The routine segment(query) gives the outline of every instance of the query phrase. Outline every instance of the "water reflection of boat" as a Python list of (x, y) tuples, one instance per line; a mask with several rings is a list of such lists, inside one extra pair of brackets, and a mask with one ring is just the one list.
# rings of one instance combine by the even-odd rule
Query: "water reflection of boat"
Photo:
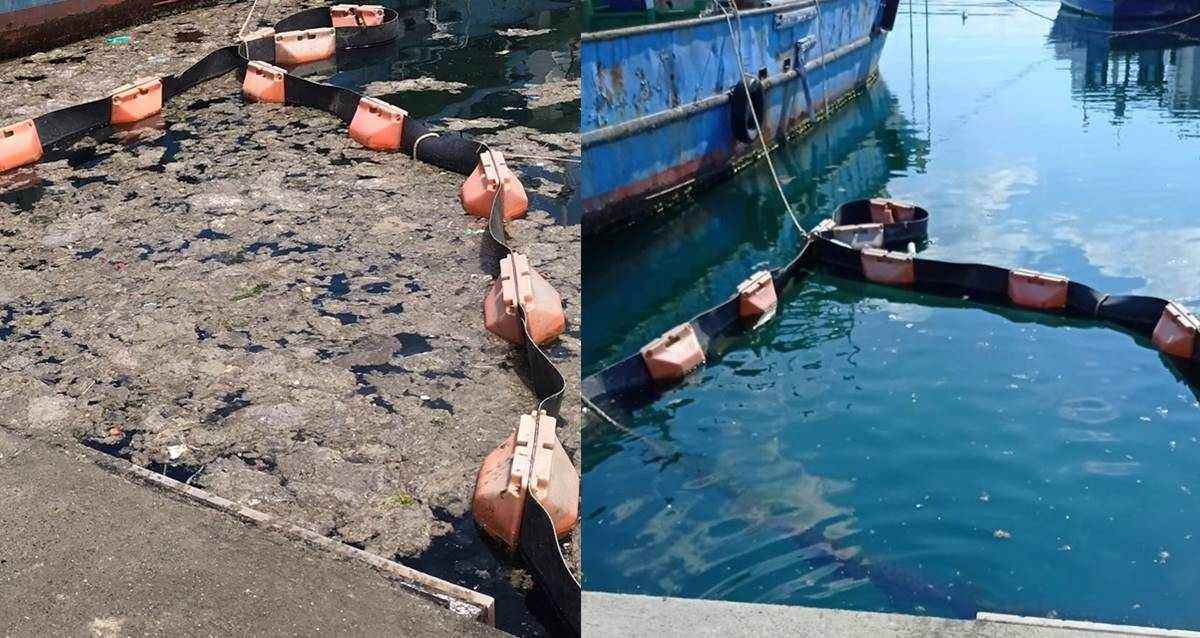
[[(743, 277), (747, 268), (757, 262), (784, 263), (795, 256), (794, 230), (781, 210), (769, 174), (762, 170), (740, 174), (737, 179), (707, 194), (684, 216), (661, 218), (590, 240), (584, 254), (586, 312), (606, 319), (584, 325), (586, 342), (609, 346), (586, 349), (585, 369), (608, 356), (622, 354), (667, 326), (658, 325), (665, 317), (677, 321), (710, 300), (710, 296), (695, 297), (700, 290), (723, 296)], [(820, 133), (781, 147), (772, 157), (798, 212), (815, 214), (814, 219), (835, 202), (850, 198), (872, 196), (883, 190), (892, 171), (904, 171), (927, 155), (926, 143), (916, 138), (896, 110), (896, 98), (881, 81), (833, 114)], [(642, 280), (653, 271), (654, 285), (643, 286), (634, 301), (617, 282)], [(663, 255), (671, 255), (671, 269), (657, 266)]]
[[(736, 22), (719, 13), (705, 17), (583, 34), (582, 41), (582, 133), (584, 164), (583, 201), (586, 233), (594, 233), (640, 217), (643, 212), (669, 205), (688, 191), (720, 179), (761, 151), (748, 106), (754, 104), (767, 140), (772, 141), (811, 121), (826, 108), (865, 86), (875, 73), (888, 28), (894, 19), (897, 0), (801, 0), (793, 2), (760, 2), (760, 8), (742, 10)], [(753, 76), (749, 94), (742, 88), (741, 68)]]
[(1060, 11), (1050, 31), (1049, 40), (1053, 45), (1056, 58), (1069, 61), (1073, 94), (1091, 103), (1109, 103), (1118, 117), (1122, 117), (1133, 101), (1141, 101), (1153, 106), (1160, 105), (1173, 115), (1200, 116), (1200, 19), (1168, 29), (1114, 36), (1111, 31), (1136, 31), (1147, 27), (1144, 21), (1116, 20), (1080, 14), (1072, 11)]
[(1061, 0), (1061, 4), (1065, 7), (1094, 16), (1124, 18), (1158, 19), (1183, 17), (1200, 13), (1200, 1), (1196, 0)]

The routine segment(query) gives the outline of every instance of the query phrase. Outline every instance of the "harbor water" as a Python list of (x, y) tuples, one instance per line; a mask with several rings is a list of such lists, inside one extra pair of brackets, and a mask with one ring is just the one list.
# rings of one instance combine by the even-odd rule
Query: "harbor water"
[[(1200, 412), (1195, 393), (1146, 342), (1097, 324), (1006, 310), (815, 275), (783, 295), (776, 318), (647, 406), (618, 417), (621, 428), (590, 418), (584, 427), (584, 533), (588, 540), (584, 588), (594, 590), (965, 617), (986, 611), (1168, 627), (1200, 626), (1194, 594), (1200, 584)], [(884, 195), (917, 201), (932, 213), (926, 256), (1054, 272), (1113, 293), (1141, 293), (1200, 305), (1195, 201), (1200, 194), (1200, 37), (1193, 31), (1114, 38), (1100, 33), (1112, 24), (1064, 12), (1053, 2), (1028, 3), (1052, 22), (1002, 2), (905, 3), (884, 52), (879, 81), (818, 128), (773, 153), (787, 197), (809, 228), (846, 200)], [(761, 161), (681, 209), (584, 244), (585, 376), (624, 357), (654, 337), (729, 295), (752, 270), (785, 263), (801, 244)]]

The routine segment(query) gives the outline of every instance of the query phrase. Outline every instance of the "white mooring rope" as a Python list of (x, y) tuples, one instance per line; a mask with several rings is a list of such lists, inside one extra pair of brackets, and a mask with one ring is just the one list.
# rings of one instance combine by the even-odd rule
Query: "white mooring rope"
[(767, 143), (757, 114), (750, 96), (750, 91), (746, 71), (741, 58), (740, 21), (740, 13), (735, 4), (730, 2), (734, 13), (738, 21), (738, 28), (735, 30), (730, 19), (730, 13), (725, 7), (723, 2), (718, 1), (717, 5), (725, 15), (727, 26), (736, 49), (735, 54), (741, 80), (746, 97), (746, 102), (753, 119), (768, 167), (779, 195), (788, 213), (802, 237), (807, 237), (808, 233), (803, 227), (787, 198), (770, 156), (770, 149)]

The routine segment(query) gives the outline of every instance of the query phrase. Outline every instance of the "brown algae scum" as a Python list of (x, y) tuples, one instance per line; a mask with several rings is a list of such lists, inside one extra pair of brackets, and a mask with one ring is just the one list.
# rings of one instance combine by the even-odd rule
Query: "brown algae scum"
[[(229, 75), (197, 87), (163, 106), (161, 123), (132, 135), (84, 137), (32, 167), (8, 174), (0, 210), (0, 427), (66, 446), (80, 441), (325, 535), (497, 597), (497, 625), (515, 634), (540, 635), (548, 614), (524, 609), (532, 578), (482, 540), (469, 514), (479, 464), (531, 408), (524, 351), (482, 329), (481, 301), (492, 280), (493, 257), (480, 253), (484, 222), (464, 214), (457, 195), (463, 177), (399, 154), (380, 154), (354, 143), (338, 119), (301, 108), (243, 103), (239, 78)], [(412, 28), (374, 62), (362, 52), (304, 76), (319, 81), (387, 89), (417, 104), (411, 113), (450, 135), (459, 130), (503, 152), (529, 194), (529, 214), (506, 224), (511, 244), (536, 259), (536, 269), (558, 290), (566, 315), (566, 330), (546, 351), (568, 381), (561, 413), (578, 415), (579, 227), (571, 224), (577, 170), (569, 163), (518, 158), (577, 156), (578, 134), (559, 125), (579, 111), (572, 11), (532, 10), (497, 16), (461, 13), (431, 20), (423, 9), (401, 10)], [(235, 38), (243, 15), (211, 7), (168, 17), (131, 29), (131, 45), (116, 48), (101, 37), (0, 64), (0, 107), (6, 123), (108, 94), (130, 78), (174, 73)], [(445, 88), (462, 66), (500, 59), (468, 87)], [(557, 431), (576, 467), (579, 445), (577, 422)], [(562, 547), (577, 578), (579, 561), (577, 529)], [(270, 6), (264, 25), (301, 8), (286, 2)]]

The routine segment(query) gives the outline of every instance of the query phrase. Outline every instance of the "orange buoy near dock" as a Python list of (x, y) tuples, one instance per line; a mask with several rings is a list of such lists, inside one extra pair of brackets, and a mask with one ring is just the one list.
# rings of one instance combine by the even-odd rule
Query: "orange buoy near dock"
[(246, 73), (243, 82), (243, 93), (250, 100), (259, 102), (283, 104), (285, 98), (284, 77), (286, 71), (280, 68), (261, 61), (250, 61), (247, 65)]

